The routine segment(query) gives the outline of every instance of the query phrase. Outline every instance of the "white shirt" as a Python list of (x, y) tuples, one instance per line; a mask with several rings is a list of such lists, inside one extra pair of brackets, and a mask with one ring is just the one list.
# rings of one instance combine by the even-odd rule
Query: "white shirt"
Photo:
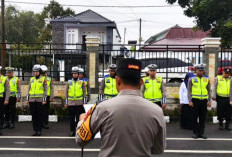
[(180, 100), (180, 104), (189, 104), (188, 98), (187, 94), (188, 96), (188, 91), (184, 82), (182, 82), (180, 87), (179, 94)]

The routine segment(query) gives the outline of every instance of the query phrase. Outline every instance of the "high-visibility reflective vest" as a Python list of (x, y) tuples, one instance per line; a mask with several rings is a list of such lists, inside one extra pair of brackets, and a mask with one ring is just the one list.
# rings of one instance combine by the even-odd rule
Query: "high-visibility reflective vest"
[(146, 77), (144, 80), (145, 91), (144, 92), (144, 98), (149, 100), (153, 102), (157, 102), (162, 100), (162, 93), (161, 89), (162, 83), (162, 77), (157, 77), (154, 79), (149, 78), (151, 77)]
[(192, 81), (192, 98), (201, 99), (208, 99), (208, 93), (207, 86), (209, 82), (209, 79), (205, 77), (200, 78), (198, 77), (193, 77), (191, 81)]
[(51, 77), (46, 76), (45, 79), (46, 77), (47, 85), (47, 96), (50, 96), (51, 94), (51, 81), (52, 81)]
[(83, 98), (83, 87), (82, 89), (83, 85), (83, 81), (77, 80), (78, 81), (69, 80), (68, 82), (69, 86), (68, 93), (68, 100), (82, 100)]
[(144, 84), (145, 82), (145, 80), (150, 76), (146, 76), (142, 78), (143, 82)]
[(79, 79), (80, 81), (84, 81), (86, 89), (86, 96), (88, 93), (88, 87), (87, 89), (88, 83), (88, 79), (86, 78), (82, 78), (84, 79)]
[(221, 96), (222, 97), (229, 97), (230, 91), (230, 89), (231, 81), (229, 77), (226, 81), (225, 77), (224, 79), (222, 75), (218, 75), (220, 76), (217, 76), (218, 81), (217, 90), (217, 95)]
[(7, 77), (1, 75), (0, 78), (0, 97), (4, 97), (5, 88), (5, 84)]
[(105, 83), (104, 94), (106, 98), (111, 98), (116, 96), (117, 94), (118, 96), (118, 92), (116, 86), (116, 79), (111, 77), (106, 77), (104, 81), (105, 81)]
[(14, 77), (9, 80), (10, 90), (10, 96), (15, 97), (18, 91), (17, 85), (18, 79), (18, 77)]
[(34, 77), (33, 76), (30, 80), (31, 85), (29, 93), (29, 97), (31, 97), (38, 98), (43, 97), (44, 93), (44, 85), (45, 77), (41, 77), (37, 79)]

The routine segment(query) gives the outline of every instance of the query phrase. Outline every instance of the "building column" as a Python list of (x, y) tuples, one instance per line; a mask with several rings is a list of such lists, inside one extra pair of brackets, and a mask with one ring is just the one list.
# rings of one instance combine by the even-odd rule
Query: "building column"
[(98, 74), (99, 68), (98, 70), (99, 62), (99, 49), (100, 39), (96, 37), (88, 37), (87, 35), (86, 40), (86, 49), (87, 47), (86, 56), (86, 66), (87, 64), (86, 70), (86, 74), (89, 79), (91, 94), (97, 94), (98, 92)]
[(200, 41), (202, 41), (202, 45), (204, 46), (204, 54), (203, 59), (204, 57), (204, 62), (206, 65), (206, 74), (209, 78), (211, 82), (212, 83), (214, 79), (218, 72), (218, 54), (220, 49), (221, 41), (220, 43), (221, 38), (204, 38)]

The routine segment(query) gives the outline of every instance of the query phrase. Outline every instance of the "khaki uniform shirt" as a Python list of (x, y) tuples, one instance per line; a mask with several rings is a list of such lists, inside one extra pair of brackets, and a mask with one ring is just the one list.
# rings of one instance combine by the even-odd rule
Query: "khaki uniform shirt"
[[(66, 85), (65, 96), (65, 104), (68, 104), (68, 106), (74, 106), (83, 105), (84, 104), (84, 100), (83, 99), (81, 100), (68, 100), (68, 92), (69, 88), (69, 84), (68, 81)], [(82, 85), (83, 93), (83, 98), (87, 97), (86, 96), (86, 88), (84, 83), (84, 81)], [(75, 80), (73, 79), (72, 79), (73, 81)], [(77, 81), (79, 81), (78, 79)]]
[[(105, 101), (97, 105), (95, 110), (92, 115), (90, 127), (94, 135), (100, 131), (101, 135), (101, 150), (98, 157), (137, 157), (142, 156), (146, 157), (151, 156), (152, 152), (154, 154), (162, 153), (166, 146), (166, 126), (164, 117), (162, 109), (159, 106), (155, 105), (142, 97), (142, 93), (138, 90), (122, 90), (117, 96), (111, 99)], [(85, 144), (77, 134), (76, 140), (79, 145), (83, 145)], [(80, 121), (78, 125), (79, 127), (83, 121)]]
[[(44, 94), (42, 98), (32, 98), (34, 97), (31, 98), (29, 94), (29, 93), (31, 86), (31, 82), (29, 83), (28, 90), (27, 101), (32, 102), (46, 102), (47, 96), (47, 82), (48, 81), (44, 80), (44, 85), (43, 83), (44, 90)], [(39, 79), (42, 77), (40, 76), (38, 79)]]

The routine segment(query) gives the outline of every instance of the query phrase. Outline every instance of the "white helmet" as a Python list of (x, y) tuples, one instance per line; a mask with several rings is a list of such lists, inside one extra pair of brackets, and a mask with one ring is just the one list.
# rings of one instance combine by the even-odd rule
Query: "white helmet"
[(79, 68), (77, 67), (72, 67), (72, 73), (78, 73), (79, 72)]
[(34, 71), (39, 71), (40, 73), (41, 69), (41, 66), (38, 64), (37, 64), (33, 66), (33, 71), (36, 72)]
[(145, 67), (144, 72), (148, 73), (149, 69), (148, 67)]
[(48, 71), (48, 69), (46, 65), (41, 65), (41, 70), (44, 72)]
[(84, 73), (84, 69), (83, 68), (79, 68), (79, 73)]

